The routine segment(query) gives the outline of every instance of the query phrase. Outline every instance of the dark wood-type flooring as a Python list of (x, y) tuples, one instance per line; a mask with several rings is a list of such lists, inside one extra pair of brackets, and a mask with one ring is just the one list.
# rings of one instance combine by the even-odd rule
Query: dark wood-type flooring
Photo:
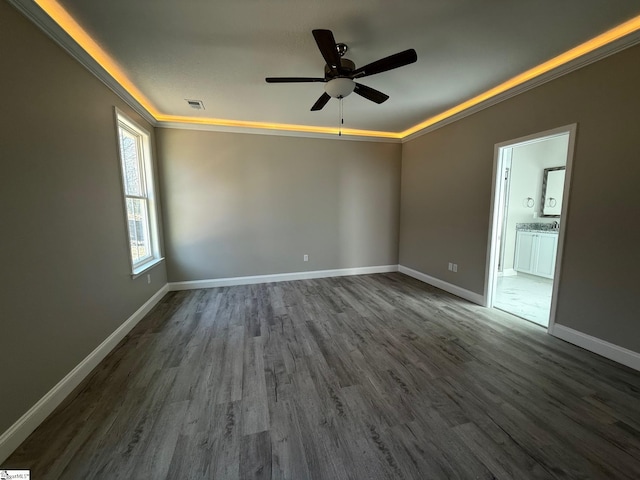
[(555, 479), (640, 479), (640, 374), (547, 335), (544, 330), (503, 313), (482, 308), (397, 273), (175, 292), (169, 293), (55, 413), (4, 463), (4, 467), (32, 468), (32, 479), (281, 479)]

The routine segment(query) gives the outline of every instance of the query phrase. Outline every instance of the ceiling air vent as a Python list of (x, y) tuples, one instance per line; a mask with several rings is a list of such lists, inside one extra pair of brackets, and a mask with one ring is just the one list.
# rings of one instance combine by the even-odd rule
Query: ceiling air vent
[(185, 99), (191, 108), (198, 110), (204, 110), (205, 108), (203, 102), (200, 100)]

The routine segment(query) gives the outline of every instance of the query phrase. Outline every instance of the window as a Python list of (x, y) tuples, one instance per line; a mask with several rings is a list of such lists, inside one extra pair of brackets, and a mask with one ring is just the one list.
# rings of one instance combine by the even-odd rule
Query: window
[(149, 134), (116, 109), (119, 152), (123, 185), (123, 189), (132, 272), (134, 276), (141, 273), (156, 264), (161, 260), (159, 248), (153, 173)]

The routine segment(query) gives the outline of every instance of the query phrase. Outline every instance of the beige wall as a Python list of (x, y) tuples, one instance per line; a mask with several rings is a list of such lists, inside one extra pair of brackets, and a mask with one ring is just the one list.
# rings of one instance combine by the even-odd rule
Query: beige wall
[[(157, 133), (164, 204), (164, 218), (169, 281), (182, 281), (367, 266), (398, 264), (398, 238), (400, 158), (401, 148), (399, 144), (194, 131), (159, 128)], [(309, 254), (309, 262), (303, 262), (303, 254)]]
[(163, 264), (152, 270), (152, 284), (147, 286), (146, 277), (132, 280), (129, 274), (126, 227), (123, 214), (113, 111), (114, 104), (141, 123), (145, 124), (106, 87), (5, 2), (0, 2), (0, 63), (3, 67), (0, 82), (2, 94), (0, 122), (0, 276), (0, 339), (2, 351), (0, 366), (0, 433), (5, 431), (167, 282)]
[[(556, 322), (634, 351), (640, 352), (640, 303), (638, 299), (638, 273), (640, 269), (640, 229), (634, 224), (640, 216), (640, 114), (640, 46), (636, 46), (409, 142), (403, 146), (400, 246), (400, 263), (479, 294), (484, 293), (485, 273), (490, 211), (494, 144), (572, 123), (578, 123), (578, 131), (566, 228), (566, 237)], [(460, 271), (456, 274), (447, 271), (447, 261), (457, 261)]]

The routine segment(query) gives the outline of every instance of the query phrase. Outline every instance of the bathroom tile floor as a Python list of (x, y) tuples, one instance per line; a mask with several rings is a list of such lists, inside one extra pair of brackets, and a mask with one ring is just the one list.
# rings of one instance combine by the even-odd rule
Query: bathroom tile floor
[(548, 326), (549, 320), (553, 280), (524, 274), (510, 276), (498, 276), (494, 299), (494, 307), (546, 327)]

